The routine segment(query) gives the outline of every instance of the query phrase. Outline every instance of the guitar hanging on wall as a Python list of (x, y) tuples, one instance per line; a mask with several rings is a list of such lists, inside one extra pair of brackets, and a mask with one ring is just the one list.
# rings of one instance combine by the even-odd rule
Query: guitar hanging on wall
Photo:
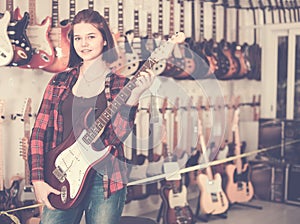
[[(27, 12), (24, 13), (23, 18), (21, 15), (15, 16), (13, 2), (13, 0), (7, 0), (6, 4), (7, 10), (8, 11), (10, 12), (11, 16), (9, 25), (7, 31), (10, 40), (12, 44), (14, 53), (12, 61), (7, 65), (10, 66), (20, 66), (25, 65), (29, 63), (32, 57), (33, 51), (31, 44), (27, 36), (26, 31), (27, 27), (29, 23), (29, 13)], [(18, 18), (22, 18), (19, 21)]]
[[(29, 11), (30, 15), (29, 24), (26, 30), (27, 31), (27, 35), (31, 44), (33, 51), (31, 60), (26, 64), (20, 67), (25, 68), (33, 68), (31, 69), (42, 68), (50, 65), (53, 63), (55, 54), (54, 49), (51, 42), (48, 34), (49, 34), (51, 27), (51, 18), (48, 16), (43, 20), (41, 24), (37, 24), (36, 17), (36, 0), (29, 0)], [(18, 7), (15, 11), (15, 17), (20, 16), (20, 10)], [(17, 18), (20, 19), (22, 18)]]
[[(126, 101), (135, 87), (135, 82), (140, 73), (152, 67), (156, 62), (169, 56), (169, 55), (173, 48), (175, 43), (184, 41), (185, 35), (182, 33), (178, 33), (158, 48), (153, 51), (150, 57), (143, 65), (137, 73), (132, 77), (130, 81), (120, 92), (113, 101), (95, 121), (89, 128), (86, 129), (85, 118), (79, 119), (76, 126), (80, 130), (73, 130), (77, 133), (81, 133), (77, 139), (75, 138), (73, 131), (62, 144), (45, 154), (45, 159), (47, 162), (45, 165), (46, 174), (45, 178), (48, 183), (55, 188), (61, 191), (61, 195), (49, 194), (49, 200), (53, 206), (60, 209), (67, 209), (77, 205), (84, 196), (88, 186), (90, 174), (90, 172), (95, 164), (103, 163), (105, 159), (110, 153), (113, 146), (110, 145), (99, 151), (94, 149), (94, 143), (101, 134), (104, 128), (110, 120), (113, 115), (118, 112), (120, 108)], [(89, 109), (84, 117), (88, 116), (91, 110)]]
[(14, 52), (13, 47), (9, 38), (7, 31), (9, 25), (10, 17), (10, 12), (6, 10), (4, 14), (0, 14), (0, 66), (5, 66), (9, 64), (12, 60), (14, 55)]
[(60, 25), (59, 16), (59, 0), (52, 0), (52, 21), (51, 25), (52, 25), (49, 35), (49, 37), (51, 41), (55, 51), (55, 56), (54, 60), (52, 64), (43, 68), (41, 68), (45, 71), (54, 73), (61, 72), (67, 69), (68, 67), (70, 51), (70, 41), (68, 37), (68, 34), (71, 27), (70, 23), (64, 26)]

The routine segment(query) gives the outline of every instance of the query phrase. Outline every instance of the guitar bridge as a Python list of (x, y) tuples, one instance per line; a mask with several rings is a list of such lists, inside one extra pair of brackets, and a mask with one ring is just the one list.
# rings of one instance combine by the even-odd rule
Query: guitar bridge
[(62, 183), (65, 181), (66, 177), (66, 174), (59, 166), (52, 172), (55, 177)]

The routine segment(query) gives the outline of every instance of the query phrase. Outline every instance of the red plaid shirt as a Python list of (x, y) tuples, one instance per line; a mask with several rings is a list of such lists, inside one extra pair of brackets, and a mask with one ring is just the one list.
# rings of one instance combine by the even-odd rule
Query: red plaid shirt
[[(31, 173), (31, 180), (44, 180), (44, 162), (44, 154), (50, 150), (58, 146), (63, 140), (63, 118), (61, 108), (62, 103), (71, 91), (78, 78), (79, 72), (78, 68), (75, 68), (68, 71), (57, 74), (51, 79), (46, 88), (43, 97), (32, 131), (29, 147), (28, 161)], [(124, 187), (127, 182), (127, 175), (125, 157), (122, 143), (126, 138), (132, 129), (134, 122), (137, 106), (130, 107), (124, 103), (106, 127), (100, 138), (106, 147), (108, 145), (113, 145), (114, 147), (111, 151), (111, 156), (108, 163), (109, 167), (108, 178), (104, 178), (104, 190), (109, 195)], [(105, 92), (108, 103), (112, 102), (119, 92), (127, 83), (129, 79), (113, 73), (107, 74), (105, 85)]]

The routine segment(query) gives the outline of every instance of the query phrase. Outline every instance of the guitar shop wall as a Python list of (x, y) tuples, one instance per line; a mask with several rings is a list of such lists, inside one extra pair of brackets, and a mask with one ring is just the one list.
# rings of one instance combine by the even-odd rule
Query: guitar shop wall
[[(175, 31), (183, 31), (196, 45), (187, 47), (196, 52), (204, 38), (220, 44), (223, 39), (223, 46), (226, 50), (226, 43), (249, 44), (244, 47), (261, 43), (264, 24), (262, 14), (258, 7), (251, 9), (247, 0), (241, 1), (239, 6), (233, 1), (224, 2), (220, 1), (211, 2), (207, 1), (203, 2), (197, 1), (157, 0), (149, 1), (145, 0), (101, 1), (75, 1), (76, 12), (87, 7), (92, 2), (94, 8), (104, 14), (105, 9), (109, 9), (109, 23), (113, 32), (119, 31), (120, 27), (119, 12), (121, 3), (124, 17), (123, 34), (128, 30), (139, 30), (134, 38), (144, 37), (149, 31), (149, 24), (146, 19), (151, 15), (151, 27), (150, 34), (159, 33), (158, 39)], [(159, 74), (159, 83), (151, 89), (163, 93), (157, 100), (158, 107), (162, 109), (164, 97), (170, 97), (167, 92), (174, 86), (179, 86), (188, 98), (179, 95), (179, 107), (187, 107), (190, 98), (192, 108), (197, 106), (199, 96), (203, 96), (203, 107), (206, 103), (208, 98), (212, 108), (218, 103), (216, 95), (207, 96), (208, 88), (213, 81), (223, 99), (223, 104), (227, 104), (232, 96), (240, 96), (239, 101), (241, 108), (240, 119), (241, 131), (241, 139), (247, 142), (247, 150), (257, 150), (258, 138), (258, 119), (262, 84), (260, 74), (253, 75), (250, 71), (239, 75), (234, 75), (227, 72), (219, 74), (217, 78), (206, 73), (201, 77), (194, 80), (187, 75), (174, 79), (171, 74)], [(38, 68), (34, 69), (23, 68), (16, 66), (0, 66), (0, 97), (4, 102), (1, 117), (2, 140), (1, 144), (3, 148), (3, 173), (6, 187), (10, 184), (10, 178), (16, 175), (24, 176), (24, 162), (19, 152), (19, 142), (24, 133), (24, 129), (22, 121), (24, 102), (28, 97), (32, 99), (32, 111), (30, 115), (31, 127), (34, 122), (36, 112), (41, 101), (43, 92), (47, 83), (55, 73)], [(48, 1), (36, 1), (36, 21), (39, 25), (47, 16), (52, 16), (52, 3), (58, 2), (58, 21), (70, 18), (70, 1)], [(31, 12), (29, 4), (30, 0), (26, 1), (17, 0), (11, 1), (0, 1), (0, 11), (4, 12), (7, 8), (7, 2), (13, 3), (13, 9), (19, 7), (22, 16), (24, 12)], [(147, 107), (150, 98), (145, 96), (146, 102), (141, 102), (141, 107)], [(198, 52), (195, 57), (201, 56), (211, 60), (204, 52)], [(156, 202), (149, 206), (149, 209), (157, 209)], [(169, 133), (168, 141), (172, 144), (174, 140)], [(138, 21), (136, 16), (133, 12), (138, 12)], [(253, 19), (254, 13), (256, 18), (255, 23)], [(193, 61), (193, 55), (189, 58)], [(197, 123), (193, 122), (193, 128)], [(212, 65), (212, 69), (217, 69)], [(185, 57), (181, 55), (181, 59)]]

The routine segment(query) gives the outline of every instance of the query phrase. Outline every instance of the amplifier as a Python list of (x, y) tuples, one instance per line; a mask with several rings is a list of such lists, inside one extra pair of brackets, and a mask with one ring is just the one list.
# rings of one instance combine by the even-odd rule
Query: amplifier
[(265, 161), (249, 161), (251, 168), (251, 179), (254, 189), (255, 197), (258, 199), (277, 202), (284, 202), (284, 185), (285, 177), (284, 179), (285, 173), (285, 164), (281, 163), (273, 163)]
[(286, 185), (285, 190), (285, 202), (297, 205), (300, 205), (300, 164), (298, 165), (292, 165), (288, 164), (286, 168), (286, 172), (285, 185)]

